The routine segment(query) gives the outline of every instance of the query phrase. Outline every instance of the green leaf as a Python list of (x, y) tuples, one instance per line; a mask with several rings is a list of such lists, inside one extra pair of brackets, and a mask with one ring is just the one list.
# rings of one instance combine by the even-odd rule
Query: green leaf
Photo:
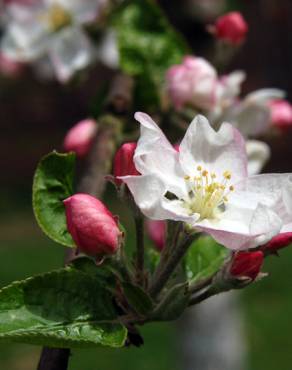
[(181, 283), (183, 284), (178, 284), (172, 287), (166, 294), (159, 305), (154, 311), (151, 317), (151, 320), (156, 321), (167, 321), (176, 320), (184, 311), (187, 307), (189, 302), (190, 294), (188, 290), (188, 283)]
[(56, 347), (84, 347), (100, 345), (114, 347), (120, 347), (124, 345), (127, 330), (117, 321), (117, 314), (114, 307), (112, 293), (107, 289), (108, 281), (113, 278), (101, 267), (95, 267), (97, 274), (87, 273), (70, 266), (60, 270), (30, 278), (14, 283), (0, 291), (0, 340), (20, 342)]
[(212, 276), (215, 272), (219, 270), (229, 253), (229, 251), (225, 248), (216, 242), (215, 240), (208, 236), (202, 236), (193, 243), (184, 259), (184, 263), (187, 280), (191, 283), (197, 282), (199, 280)]
[(134, 285), (133, 284), (124, 282), (123, 285), (123, 290), (128, 302), (135, 311), (140, 314), (145, 315), (150, 312), (153, 308), (153, 303), (151, 299), (147, 293), (142, 289), (138, 286)]
[(113, 25), (117, 32), (121, 67), (124, 72), (128, 74), (136, 77), (137, 83), (136, 98), (143, 104), (152, 105), (158, 102), (161, 88), (162, 88), (166, 70), (174, 64), (180, 63), (184, 55), (188, 53), (188, 49), (181, 37), (172, 27), (164, 14), (155, 0), (137, 0), (133, 1), (125, 1), (113, 16)]
[(46, 235), (58, 243), (70, 247), (74, 247), (75, 245), (67, 229), (65, 211), (63, 200), (73, 194), (73, 185), (75, 161), (75, 153), (64, 154), (52, 152), (41, 159), (35, 173), (33, 185), (33, 207), (35, 216), (39, 225)]

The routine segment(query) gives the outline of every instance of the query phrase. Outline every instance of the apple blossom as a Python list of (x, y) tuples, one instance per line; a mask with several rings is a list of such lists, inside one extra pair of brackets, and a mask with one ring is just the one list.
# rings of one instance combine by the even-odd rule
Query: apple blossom
[(271, 154), (271, 151), (269, 146), (265, 143), (261, 141), (255, 140), (247, 140), (246, 143), (246, 149), (248, 161), (248, 174), (251, 175), (259, 174), (269, 159)]
[(63, 146), (66, 151), (74, 151), (78, 157), (83, 157), (89, 152), (92, 143), (97, 131), (97, 122), (92, 119), (86, 119), (81, 121), (71, 128), (68, 132), (65, 137)]
[(289, 127), (292, 127), (292, 106), (288, 101), (284, 100), (274, 100), (270, 102), (271, 116), (271, 120), (272, 124), (282, 130), (284, 130)]
[(221, 113), (222, 108), (230, 105), (240, 92), (240, 86), (245, 78), (244, 72), (237, 71), (225, 76), (219, 77), (216, 71), (212, 65), (202, 58), (190, 56), (186, 56), (181, 64), (172, 66), (167, 72), (166, 77), (167, 89), (170, 97), (177, 110), (187, 105), (190, 105), (197, 109), (208, 111), (216, 111), (216, 114)]
[(78, 193), (64, 200), (63, 202), (65, 206), (68, 231), (69, 231), (79, 250), (88, 255), (95, 257), (102, 254), (113, 254), (118, 250), (122, 233), (119, 229), (116, 220), (109, 210), (105, 206), (101, 201), (87, 194)]
[(229, 106), (223, 113), (221, 117), (222, 120), (232, 123), (246, 137), (255, 137), (266, 133), (271, 127), (271, 113), (270, 102), (275, 99), (281, 99), (285, 94), (282, 90), (271, 88), (257, 90), (249, 94), (243, 99)]
[(292, 225), (292, 174), (279, 174), (259, 175), (248, 177), (247, 168), (247, 158), (244, 140), (239, 131), (230, 124), (224, 123), (217, 133), (203, 116), (197, 116), (190, 125), (180, 145), (179, 151), (176, 151), (153, 120), (147, 115), (143, 113), (136, 113), (135, 118), (141, 123), (141, 134), (134, 156), (134, 163), (141, 176), (126, 176), (121, 178), (128, 186), (138, 206), (147, 217), (156, 220), (163, 220), (168, 219), (185, 222), (196, 230), (208, 233), (216, 240), (227, 247), (234, 250), (251, 248), (267, 243), (271, 238), (281, 232), (286, 232), (290, 230)]
[(82, 26), (95, 20), (105, 4), (107, 0), (39, 0), (41, 1), (23, 3), (17, 2), (13, 2), (6, 6), (8, 21), (1, 43), (1, 51), (10, 59), (21, 62), (33, 62), (47, 55), (48, 55), (54, 68), (57, 78), (62, 82), (66, 82), (72, 77), (75, 72), (84, 68), (89, 65), (94, 56), (93, 48), (89, 39)]
[(161, 220), (147, 220), (146, 223), (146, 229), (150, 238), (154, 243), (158, 250), (161, 251), (164, 247), (166, 239), (166, 222)]
[(217, 19), (215, 24), (214, 29), (215, 36), (219, 39), (223, 40), (232, 44), (237, 45), (241, 43), (245, 38), (246, 34), (248, 31), (248, 26), (241, 13), (239, 12), (231, 12), (222, 16)]
[(257, 277), (260, 272), (264, 259), (264, 253), (261, 251), (256, 251), (252, 252), (240, 252), (236, 253), (232, 261), (230, 269), (230, 273), (232, 276), (237, 278), (242, 277), (247, 277), (253, 280)]
[(5, 76), (13, 78), (18, 77), (21, 75), (24, 70), (25, 66), (24, 64), (13, 60), (11, 60), (8, 58), (2, 53), (0, 53), (0, 74), (4, 75)]
[(114, 157), (113, 172), (115, 179), (115, 181), (117, 185), (121, 185), (122, 181), (117, 178), (121, 176), (134, 175), (139, 175), (139, 172), (137, 170), (133, 161), (133, 157), (137, 146), (137, 142), (128, 142), (130, 143), (125, 143), (119, 148)]

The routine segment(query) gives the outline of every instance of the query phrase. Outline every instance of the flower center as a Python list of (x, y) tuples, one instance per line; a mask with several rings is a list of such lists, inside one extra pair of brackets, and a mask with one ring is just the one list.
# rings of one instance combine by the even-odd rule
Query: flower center
[(228, 202), (228, 194), (234, 190), (234, 185), (227, 185), (231, 179), (231, 171), (224, 171), (220, 179), (218, 181), (216, 173), (210, 173), (199, 165), (196, 170), (196, 174), (194, 177), (186, 176), (184, 178), (187, 183), (189, 191), (187, 199), (183, 199), (184, 205), (188, 210), (190, 215), (196, 213), (200, 214), (200, 221), (207, 218), (211, 219), (216, 217), (220, 211), (224, 211), (226, 202)]
[(53, 4), (50, 8), (47, 14), (47, 16), (48, 22), (50, 27), (53, 32), (58, 31), (64, 27), (70, 25), (72, 21), (72, 18), (69, 12), (61, 6), (57, 4)]

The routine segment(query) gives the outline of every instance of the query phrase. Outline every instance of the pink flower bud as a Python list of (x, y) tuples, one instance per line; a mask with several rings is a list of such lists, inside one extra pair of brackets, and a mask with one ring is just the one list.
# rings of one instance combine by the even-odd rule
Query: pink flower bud
[(275, 100), (271, 102), (270, 101), (271, 116), (271, 120), (272, 124), (279, 128), (279, 129), (284, 130), (290, 127), (292, 127), (292, 106), (288, 101), (282, 100)]
[(137, 146), (137, 142), (132, 142), (128, 143), (125, 143), (120, 147), (116, 153), (115, 158), (114, 156), (113, 171), (114, 177), (116, 178), (115, 181), (117, 185), (121, 185), (123, 180), (117, 179), (117, 177), (122, 176), (126, 176), (130, 175), (133, 176), (140, 175), (135, 166), (133, 158)]
[(261, 251), (256, 251), (252, 252), (240, 252), (236, 253), (233, 259), (232, 264), (230, 270), (230, 274), (234, 277), (238, 278), (239, 277), (247, 277), (253, 280), (257, 277), (260, 272), (263, 263), (264, 257), (264, 253)]
[(186, 56), (181, 64), (172, 66), (166, 73), (166, 80), (168, 92), (171, 99), (176, 108), (177, 109), (181, 109), (184, 105), (189, 104), (201, 109), (210, 109), (214, 106), (215, 91), (217, 80), (217, 74), (212, 65), (202, 58), (199, 58), (191, 56)]
[(166, 222), (163, 220), (152, 220), (148, 219), (146, 223), (146, 229), (150, 238), (154, 243), (158, 250), (161, 251), (163, 248), (165, 244), (166, 238)]
[(22, 73), (24, 69), (25, 65), (22, 63), (12, 60), (2, 53), (0, 53), (0, 74), (11, 78), (15, 78), (19, 77)]
[(71, 128), (66, 135), (64, 141), (63, 146), (66, 151), (71, 151), (75, 152), (78, 157), (83, 157), (87, 155), (91, 147), (92, 143), (97, 131), (97, 122), (92, 119), (87, 119), (81, 121)]
[(234, 45), (240, 44), (245, 38), (246, 34), (248, 31), (248, 26), (241, 13), (237, 12), (230, 12), (220, 17), (216, 20), (214, 32), (216, 37), (220, 39), (224, 40)]
[(96, 257), (102, 254), (114, 254), (118, 249), (120, 245), (120, 240), (122, 236), (122, 232), (118, 229), (117, 221), (112, 214), (101, 201), (87, 194), (78, 193), (64, 200), (68, 230), (70, 233), (79, 250), (90, 256)]
[(273, 238), (266, 244), (263, 247), (263, 251), (268, 254), (276, 254), (278, 250), (286, 247), (290, 244), (292, 243), (292, 233), (290, 232), (285, 232), (287, 233), (283, 233), (279, 234)]

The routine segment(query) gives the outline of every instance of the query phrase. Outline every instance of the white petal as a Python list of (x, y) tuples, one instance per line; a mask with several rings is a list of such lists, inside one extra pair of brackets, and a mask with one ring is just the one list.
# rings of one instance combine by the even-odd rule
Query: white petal
[(258, 204), (255, 209), (246, 207), (239, 207), (233, 204), (229, 204), (225, 212), (222, 213), (222, 217), (218, 220), (204, 220), (199, 223), (195, 223), (197, 228), (208, 233), (213, 236), (214, 239), (228, 248), (235, 250), (252, 248), (265, 243), (280, 232), (282, 225), (282, 221), (277, 214), (264, 205)]
[(88, 66), (92, 60), (92, 50), (90, 42), (86, 34), (78, 27), (67, 27), (55, 36), (50, 45), (50, 57), (55, 68), (58, 79), (62, 82), (66, 82), (78, 71)]
[(285, 97), (286, 93), (282, 90), (274, 88), (266, 88), (264, 89), (260, 89), (253, 92), (247, 95), (245, 99), (246, 101), (256, 103), (261, 103), (261, 104), (269, 102), (271, 100), (278, 99), (282, 99)]
[(114, 30), (108, 30), (105, 34), (99, 46), (98, 51), (98, 56), (100, 61), (107, 66), (114, 69), (117, 69), (119, 65), (119, 54), (117, 42), (116, 34)]
[(17, 23), (11, 23), (9, 27), (7, 27), (6, 32), (3, 37), (1, 41), (1, 51), (9, 58), (23, 62), (28, 62), (33, 60), (39, 57), (46, 52), (49, 40), (49, 35), (44, 25), (40, 22), (31, 21), (33, 22)]
[(232, 202), (236, 197), (241, 199), (245, 202), (253, 197), (254, 197), (254, 203), (260, 202), (262, 204), (268, 207), (278, 215), (282, 220), (284, 226), (292, 222), (292, 174), (265, 174), (261, 175), (252, 176), (248, 179), (236, 185), (237, 191), (232, 196)]
[(260, 173), (262, 169), (269, 159), (271, 154), (271, 151), (269, 146), (265, 143), (260, 141), (254, 140), (248, 140), (246, 143), (246, 148), (248, 160), (248, 174), (250, 175), (254, 175)]
[(194, 175), (197, 166), (200, 165), (210, 172), (215, 172), (217, 176), (221, 175), (224, 171), (229, 170), (232, 174), (232, 182), (234, 183), (247, 176), (247, 160), (244, 140), (239, 132), (231, 125), (227, 123), (223, 123), (218, 133), (211, 127), (207, 119), (202, 116), (197, 116), (190, 125), (180, 145), (180, 161), (182, 166), (188, 175)]
[(172, 192), (180, 197), (186, 194), (186, 185), (184, 179), (184, 174), (180, 167), (180, 164), (178, 158), (178, 153), (169, 142), (161, 130), (151, 118), (147, 114), (139, 112), (135, 114), (135, 119), (139, 121), (141, 125), (141, 135), (139, 139), (135, 153), (134, 160), (136, 168), (142, 175), (151, 174), (155, 174), (165, 185), (168, 191)]
[(152, 219), (159, 220), (170, 219), (178, 221), (183, 221), (193, 223), (199, 217), (198, 215), (190, 216), (187, 214), (187, 210), (181, 206), (181, 202), (173, 200), (171, 201), (165, 198), (167, 190), (164, 183), (155, 175), (145, 175), (143, 176), (130, 176), (120, 177), (128, 186), (134, 198), (135, 202), (142, 211), (144, 215)]
[(107, 1), (105, 0), (45, 0), (48, 5), (56, 4), (56, 3), (60, 5), (69, 11), (73, 16), (75, 21), (82, 24), (94, 21), (97, 17), (104, 6), (106, 5)]

